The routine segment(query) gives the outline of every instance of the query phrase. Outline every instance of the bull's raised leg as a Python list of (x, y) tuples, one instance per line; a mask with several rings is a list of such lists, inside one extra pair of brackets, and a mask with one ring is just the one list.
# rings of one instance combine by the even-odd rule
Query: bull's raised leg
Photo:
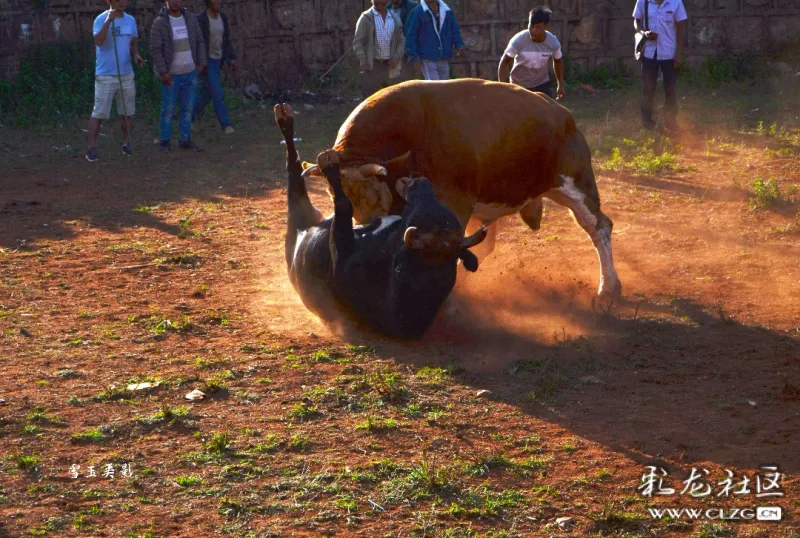
[(292, 107), (287, 104), (275, 104), (274, 110), (275, 119), (285, 139), (287, 152), (288, 192), (288, 224), (285, 252), (288, 264), (291, 260), (294, 252), (298, 232), (316, 224), (323, 220), (321, 212), (314, 207), (309, 198), (302, 175), (302, 165), (294, 143), (294, 115)]
[(533, 230), (538, 230), (540, 229), (543, 212), (543, 208), (542, 197), (538, 197), (521, 208), (519, 212), (522, 219), (529, 228)]
[(353, 207), (343, 188), (341, 178), (338, 155), (335, 150), (326, 150), (319, 154), (316, 162), (328, 181), (334, 200), (334, 214), (330, 234), (330, 248), (335, 278), (341, 274), (348, 259), (354, 250), (353, 215)]
[[(621, 295), (621, 283), (614, 268), (611, 245), (612, 221), (600, 211), (599, 197), (596, 188), (579, 188), (576, 184), (576, 180), (570, 176), (562, 175), (560, 179), (560, 185), (548, 191), (543, 195), (570, 209), (578, 224), (585, 230), (592, 240), (599, 258), (601, 274), (598, 294), (601, 298), (610, 300), (617, 298)], [(594, 186), (594, 178), (581, 178), (589, 183)]]

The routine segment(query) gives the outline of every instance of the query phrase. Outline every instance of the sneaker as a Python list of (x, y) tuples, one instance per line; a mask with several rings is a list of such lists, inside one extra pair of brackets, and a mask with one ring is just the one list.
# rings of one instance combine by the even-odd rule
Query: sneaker
[(99, 159), (99, 154), (96, 148), (89, 148), (85, 156), (87, 160), (87, 161), (92, 162), (98, 161)]
[(122, 149), (123, 154), (129, 157), (133, 156), (133, 152), (132, 145), (130, 144), (123, 144)]
[(235, 131), (233, 127), (231, 126), (226, 126), (224, 129), (224, 134), (226, 134), (226, 135), (235, 133)]
[(164, 140), (159, 142), (161, 151), (165, 153), (170, 152), (171, 148), (171, 145), (169, 140)]
[(186, 150), (201, 151), (202, 151), (200, 147), (195, 144), (192, 140), (188, 140), (184, 141), (180, 141), (179, 144), (180, 149)]

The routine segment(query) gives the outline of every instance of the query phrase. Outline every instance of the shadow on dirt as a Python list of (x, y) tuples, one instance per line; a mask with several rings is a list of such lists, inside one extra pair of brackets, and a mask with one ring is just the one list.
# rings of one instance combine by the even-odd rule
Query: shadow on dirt
[(488, 389), (496, 399), (518, 407), (526, 413), (559, 424), (575, 434), (607, 446), (645, 464), (664, 457), (754, 468), (770, 462), (789, 472), (800, 470), (800, 458), (795, 450), (800, 430), (800, 340), (796, 335), (740, 324), (721, 309), (683, 300), (662, 304), (642, 299), (605, 309), (591, 307), (591, 291), (563, 283), (526, 285), (510, 281), (505, 292), (476, 295), (457, 291), (450, 299), (423, 341), (406, 343), (348, 331), (347, 337), (376, 347), (379, 354), (411, 365), (458, 365), (460, 382), (477, 389)]

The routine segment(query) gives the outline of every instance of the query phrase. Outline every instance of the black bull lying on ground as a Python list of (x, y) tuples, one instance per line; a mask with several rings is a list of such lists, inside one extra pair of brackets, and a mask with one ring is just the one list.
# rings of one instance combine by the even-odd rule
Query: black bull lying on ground
[(486, 237), (485, 227), (466, 239), (455, 215), (436, 199), (431, 183), (425, 178), (400, 178), (396, 184), (397, 191), (407, 202), (402, 214), (378, 218), (366, 226), (353, 228), (353, 205), (343, 190), (337, 154), (332, 149), (318, 155), (317, 163), (327, 180), (334, 198), (334, 215), (326, 220), (310, 201), (302, 174), (302, 165), (294, 143), (294, 114), (289, 104), (277, 104), (274, 108), (276, 121), (286, 141), (288, 181), (288, 224), (285, 252), (290, 280), (306, 306), (325, 320), (336, 320), (343, 312), (387, 335), (402, 338), (416, 338), (423, 335), (455, 284), (458, 260), (462, 260), (465, 268), (474, 272), (478, 266), (477, 258), (468, 250)]

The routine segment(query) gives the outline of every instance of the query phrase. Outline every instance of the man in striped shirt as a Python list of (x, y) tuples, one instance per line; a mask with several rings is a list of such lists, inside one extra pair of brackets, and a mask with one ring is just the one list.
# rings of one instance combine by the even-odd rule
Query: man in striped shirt
[(159, 138), (162, 151), (170, 151), (172, 127), (172, 118), (176, 105), (180, 105), (179, 116), (179, 148), (184, 149), (199, 149), (191, 139), (191, 127), (198, 72), (203, 73), (207, 65), (206, 52), (200, 27), (194, 14), (181, 7), (181, 0), (166, 0), (166, 4), (154, 21), (151, 32), (151, 53), (154, 65), (162, 81), (161, 113), (159, 129)]
[(353, 47), (360, 64), (362, 92), (365, 98), (383, 87), (399, 82), (400, 66), (404, 51), (405, 43), (401, 20), (397, 14), (386, 9), (387, 0), (372, 0), (372, 8), (362, 13), (357, 23)]

